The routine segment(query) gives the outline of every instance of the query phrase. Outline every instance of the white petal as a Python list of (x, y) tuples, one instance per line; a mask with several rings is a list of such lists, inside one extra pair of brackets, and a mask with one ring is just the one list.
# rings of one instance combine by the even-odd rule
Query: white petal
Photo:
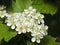
[(19, 31), (19, 29), (17, 28), (14, 30)]
[(9, 16), (8, 13), (3, 14), (7, 17)]
[(18, 32), (18, 34), (21, 34), (21, 32)]
[(40, 12), (37, 12), (37, 16), (41, 16)]
[(25, 12), (27, 12), (27, 9), (24, 9)]
[(40, 43), (40, 39), (39, 39), (35, 41), (38, 43)]
[(37, 29), (41, 29), (41, 25), (36, 26), (39, 28)]
[[(24, 9), (25, 12), (24, 13), (28, 14), (29, 13), (27, 9)], [(23, 13), (22, 15), (24, 15)]]
[(31, 34), (31, 36), (35, 36), (35, 34)]
[(44, 20), (41, 20), (41, 23), (44, 24)]
[(36, 9), (33, 9), (33, 12), (36, 12)]
[(38, 17), (36, 16), (33, 18), (38, 19)]
[(46, 31), (48, 28), (48, 26), (45, 26)]
[(32, 29), (28, 29), (27, 32), (30, 32), (31, 30)]
[(41, 34), (45, 35), (44, 31), (42, 29)]
[(25, 28), (24, 30), (22, 30), (23, 33), (27, 33), (26, 32)]
[(34, 41), (37, 39), (33, 38), (31, 40), (32, 42), (36, 42)]
[(11, 26), (11, 23), (7, 23), (7, 26)]
[(30, 5), (29, 9), (33, 9), (32, 5), (31, 7)]
[(17, 24), (16, 22), (16, 26), (19, 26), (18, 22)]
[(11, 29), (15, 29), (15, 25), (13, 25), (12, 24)]
[(7, 18), (12, 17), (8, 14), (5, 14), (5, 15)]
[(40, 24), (40, 21), (38, 21), (38, 24)]
[(44, 18), (44, 15), (41, 15), (41, 18)]
[(0, 17), (3, 18), (5, 16), (3, 15)]
[(6, 13), (6, 10), (4, 10), (3, 13)]
[(15, 18), (14, 21), (15, 21), (19, 20)]
[(24, 13), (26, 14), (30, 13), (28, 12), (28, 11)]

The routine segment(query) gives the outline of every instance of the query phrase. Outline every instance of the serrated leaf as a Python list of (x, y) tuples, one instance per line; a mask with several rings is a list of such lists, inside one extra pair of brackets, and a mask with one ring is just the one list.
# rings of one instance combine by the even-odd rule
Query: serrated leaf
[(17, 32), (14, 31), (10, 31), (8, 26), (4, 24), (0, 24), (0, 42), (4, 37), (4, 39), (7, 43), (9, 40), (17, 35)]
[(32, 6), (38, 10), (36, 11), (40, 11), (38, 12), (48, 14), (54, 15), (55, 14), (57, 10), (57, 6), (53, 3), (52, 2), (48, 3), (50, 2), (45, 2), (45, 0), (16, 0), (16, 2), (12, 0), (12, 5), (13, 11), (18, 12), (22, 12), (24, 9), (30, 7), (28, 6)]
[(17, 35), (17, 32), (13, 31), (7, 31), (5, 36), (4, 39), (7, 43), (9, 40)]
[(53, 3), (49, 2), (51, 3), (47, 2), (44, 1), (46, 0), (33, 0), (33, 2), (32, 6), (37, 9), (37, 11), (41, 12), (39, 13), (51, 14), (51, 15), (55, 14), (57, 10), (57, 6)]
[(16, 0), (16, 2), (12, 1), (12, 5), (13, 11), (18, 12), (22, 12), (25, 8), (29, 7), (32, 3), (32, 1), (30, 0)]
[(60, 45), (60, 43), (56, 42), (55, 40), (56, 39), (50, 36), (45, 36), (40, 43), (40, 45)]
[(3, 39), (6, 33), (9, 29), (7, 28), (9, 27), (4, 24), (0, 24), (0, 41)]

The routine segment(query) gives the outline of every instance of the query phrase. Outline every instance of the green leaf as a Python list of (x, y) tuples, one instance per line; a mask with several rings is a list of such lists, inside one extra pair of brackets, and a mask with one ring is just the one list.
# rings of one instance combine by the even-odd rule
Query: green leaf
[(8, 28), (5, 24), (0, 24), (0, 41), (3, 39), (6, 33), (9, 29)]
[(5, 36), (4, 39), (7, 43), (9, 40), (17, 35), (17, 32), (13, 31), (7, 31)]
[(9, 30), (9, 27), (8, 26), (4, 24), (0, 24), (0, 42), (4, 37), (4, 39), (7, 43), (9, 40), (17, 35), (17, 32)]
[(27, 45), (36, 45), (36, 44), (28, 40), (27, 41)]
[(33, 2), (32, 6), (37, 9), (37, 11), (41, 12), (39, 13), (51, 14), (51, 15), (55, 14), (57, 10), (57, 6), (52, 2), (47, 2), (48, 0), (47, 1), (43, 0), (33, 0)]
[(60, 45), (60, 43), (56, 42), (55, 40), (56, 39), (50, 36), (45, 36), (40, 43), (40, 45)]
[(28, 6), (32, 6), (37, 9), (37, 11), (41, 12), (39, 13), (51, 14), (52, 15), (56, 13), (57, 9), (57, 8), (56, 4), (52, 2), (48, 2), (44, 0), (18, 0), (14, 1), (12, 0), (12, 5), (13, 11), (18, 12), (22, 12), (24, 9), (30, 7)]
[(32, 3), (32, 1), (30, 0), (16, 0), (16, 2), (12, 0), (12, 5), (13, 11), (18, 12), (22, 12), (24, 9), (29, 7)]

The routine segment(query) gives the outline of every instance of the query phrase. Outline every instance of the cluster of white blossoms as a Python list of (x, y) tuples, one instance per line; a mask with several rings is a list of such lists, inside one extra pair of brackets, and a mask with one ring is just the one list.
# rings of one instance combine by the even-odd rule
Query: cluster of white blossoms
[(7, 15), (6, 10), (2, 10), (6, 7), (3, 6), (0, 6), (0, 18), (6, 17), (4, 16)]
[(0, 11), (0, 16), (1, 18), (5, 16), (7, 17), (6, 21), (4, 21), (8, 24), (6, 25), (11, 27), (11, 29), (15, 29), (18, 33), (19, 34), (28, 32), (32, 32), (31, 33), (32, 38), (31, 41), (34, 42), (40, 43), (40, 41), (46, 34), (47, 36), (47, 32), (48, 26), (47, 27), (44, 23), (43, 17), (44, 19), (44, 15), (43, 15), (38, 12), (37, 13), (35, 8), (34, 10), (31, 6), (27, 9), (23, 9), (25, 10), (21, 13), (19, 12), (11, 13), (10, 14), (8, 13), (7, 15), (6, 11)]

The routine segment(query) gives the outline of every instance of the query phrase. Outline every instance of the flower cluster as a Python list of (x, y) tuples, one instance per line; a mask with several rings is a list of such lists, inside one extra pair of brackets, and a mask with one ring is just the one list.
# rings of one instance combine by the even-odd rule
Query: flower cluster
[(7, 15), (6, 10), (2, 10), (6, 7), (2, 6), (0, 6), (0, 18), (2, 18)]
[(44, 38), (42, 37), (48, 34), (47, 33), (48, 25), (47, 27), (44, 23), (43, 17), (44, 19), (44, 15), (43, 15), (38, 12), (37, 13), (35, 8), (34, 10), (32, 7), (27, 8), (29, 9), (23, 9), (25, 10), (21, 13), (19, 12), (15, 13), (17, 12), (8, 14), (7, 15), (6, 11), (0, 11), (0, 16), (1, 18), (5, 16), (7, 17), (6, 21), (4, 21), (8, 24), (6, 25), (11, 27), (11, 29), (15, 29), (18, 33), (19, 34), (29, 32), (31, 32), (32, 39), (30, 40), (33, 42), (37, 41), (35, 42), (40, 43), (40, 39)]

